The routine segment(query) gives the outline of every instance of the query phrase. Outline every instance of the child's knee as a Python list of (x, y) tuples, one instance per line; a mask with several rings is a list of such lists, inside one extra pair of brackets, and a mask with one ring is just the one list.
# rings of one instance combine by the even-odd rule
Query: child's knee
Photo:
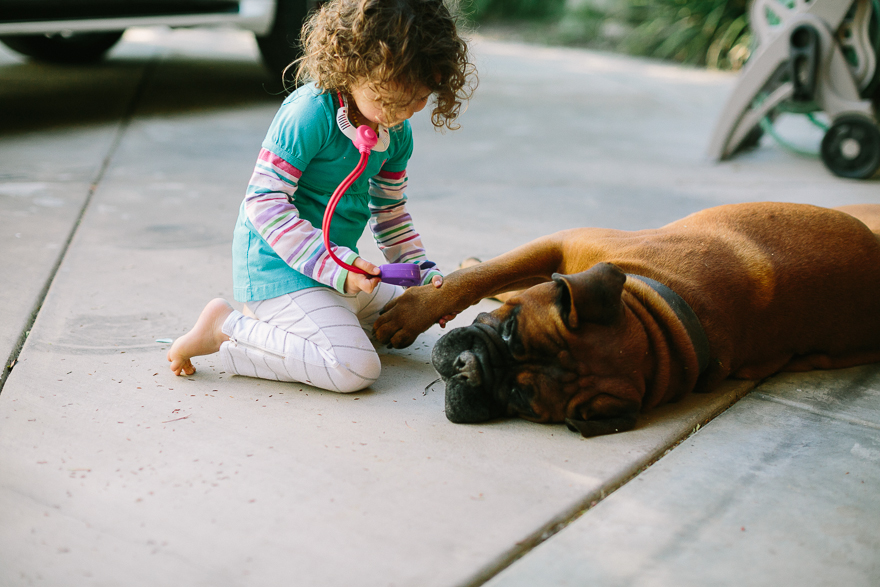
[(374, 352), (370, 353), (361, 352), (339, 357), (339, 366), (333, 371), (331, 376), (336, 391), (343, 393), (353, 393), (364, 389), (370, 386), (379, 378), (381, 371), (381, 362), (378, 355)]

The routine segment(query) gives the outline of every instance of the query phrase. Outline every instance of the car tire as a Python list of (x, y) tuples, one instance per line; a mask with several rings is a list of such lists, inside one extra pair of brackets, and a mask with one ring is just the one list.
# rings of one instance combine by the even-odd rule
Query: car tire
[[(309, 13), (318, 3), (314, 0), (277, 0), (275, 18), (271, 29), (265, 36), (257, 36), (256, 40), (264, 63), (274, 76), (278, 76), (279, 80), (287, 67), (301, 55), (300, 34), (304, 21)], [(295, 76), (291, 70), (283, 75), (283, 84), (287, 87), (293, 85)]]
[(120, 39), (124, 31), (110, 31), (106, 32), (88, 32), (65, 35), (59, 34), (8, 35), (0, 37), (0, 42), (13, 50), (34, 60), (52, 63), (67, 64), (89, 63), (102, 59), (106, 54)]

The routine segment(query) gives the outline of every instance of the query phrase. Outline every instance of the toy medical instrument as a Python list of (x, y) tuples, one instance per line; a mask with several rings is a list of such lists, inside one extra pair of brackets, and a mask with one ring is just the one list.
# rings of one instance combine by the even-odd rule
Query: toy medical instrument
[(750, 24), (757, 44), (722, 112), (710, 142), (709, 155), (716, 159), (728, 159), (741, 150), (756, 145), (764, 130), (772, 131), (772, 120), (782, 112), (798, 112), (812, 118), (812, 113), (823, 110), (831, 121), (821, 142), (820, 156), (827, 168), (837, 176), (861, 179), (871, 177), (880, 167), (880, 130), (877, 112), (871, 98), (876, 98), (880, 84), (880, 0), (754, 0), (749, 13)]
[[(359, 161), (351, 173), (341, 182), (332, 195), (325, 210), (322, 225), (324, 247), (332, 259), (343, 268), (370, 277), (376, 277), (359, 268), (341, 261), (335, 254), (329, 240), (329, 232), (333, 214), (339, 201), (354, 181), (358, 179), (366, 167), (371, 150), (383, 151), (387, 149), (389, 142), (387, 129), (381, 128), (382, 136), (378, 135), (373, 129), (366, 125), (362, 125), (354, 129), (348, 120), (347, 108), (340, 95), (340, 107), (337, 113), (337, 123), (344, 134), (352, 140), (360, 155)], [(379, 276), (382, 282), (406, 287), (419, 285), (421, 281), (419, 265), (410, 263), (392, 263), (381, 265)]]

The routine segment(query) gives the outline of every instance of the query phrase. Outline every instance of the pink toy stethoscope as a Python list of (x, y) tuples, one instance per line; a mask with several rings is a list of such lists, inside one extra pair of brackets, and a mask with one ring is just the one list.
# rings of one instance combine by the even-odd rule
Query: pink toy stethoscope
[[(354, 181), (358, 179), (366, 167), (371, 150), (378, 143), (379, 138), (374, 130), (365, 124), (357, 127), (353, 137), (350, 131), (345, 133), (351, 126), (348, 121), (347, 110), (340, 93), (340, 108), (336, 118), (341, 129), (352, 141), (360, 154), (359, 162), (353, 170), (340, 184), (333, 193), (325, 210), (322, 225), (324, 246), (331, 258), (340, 266), (350, 271), (370, 277), (374, 276), (359, 268), (346, 263), (338, 258), (333, 251), (329, 239), (329, 230), (333, 214), (339, 201)], [(419, 265), (411, 263), (392, 263), (380, 265), (380, 276), (381, 282), (408, 287), (419, 285), (421, 280)]]

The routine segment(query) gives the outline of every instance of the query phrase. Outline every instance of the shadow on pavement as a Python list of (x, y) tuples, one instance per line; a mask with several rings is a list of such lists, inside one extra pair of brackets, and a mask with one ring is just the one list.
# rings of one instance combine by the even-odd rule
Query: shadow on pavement
[(278, 80), (273, 78), (259, 63), (236, 60), (196, 59), (178, 60), (156, 59), (115, 59), (91, 65), (59, 66), (33, 62), (2, 64), (0, 70), (0, 137), (62, 127), (74, 127), (111, 122), (128, 113), (137, 97), (136, 114), (142, 116), (190, 115), (202, 111), (240, 108), (252, 104), (280, 103), (285, 95)]

